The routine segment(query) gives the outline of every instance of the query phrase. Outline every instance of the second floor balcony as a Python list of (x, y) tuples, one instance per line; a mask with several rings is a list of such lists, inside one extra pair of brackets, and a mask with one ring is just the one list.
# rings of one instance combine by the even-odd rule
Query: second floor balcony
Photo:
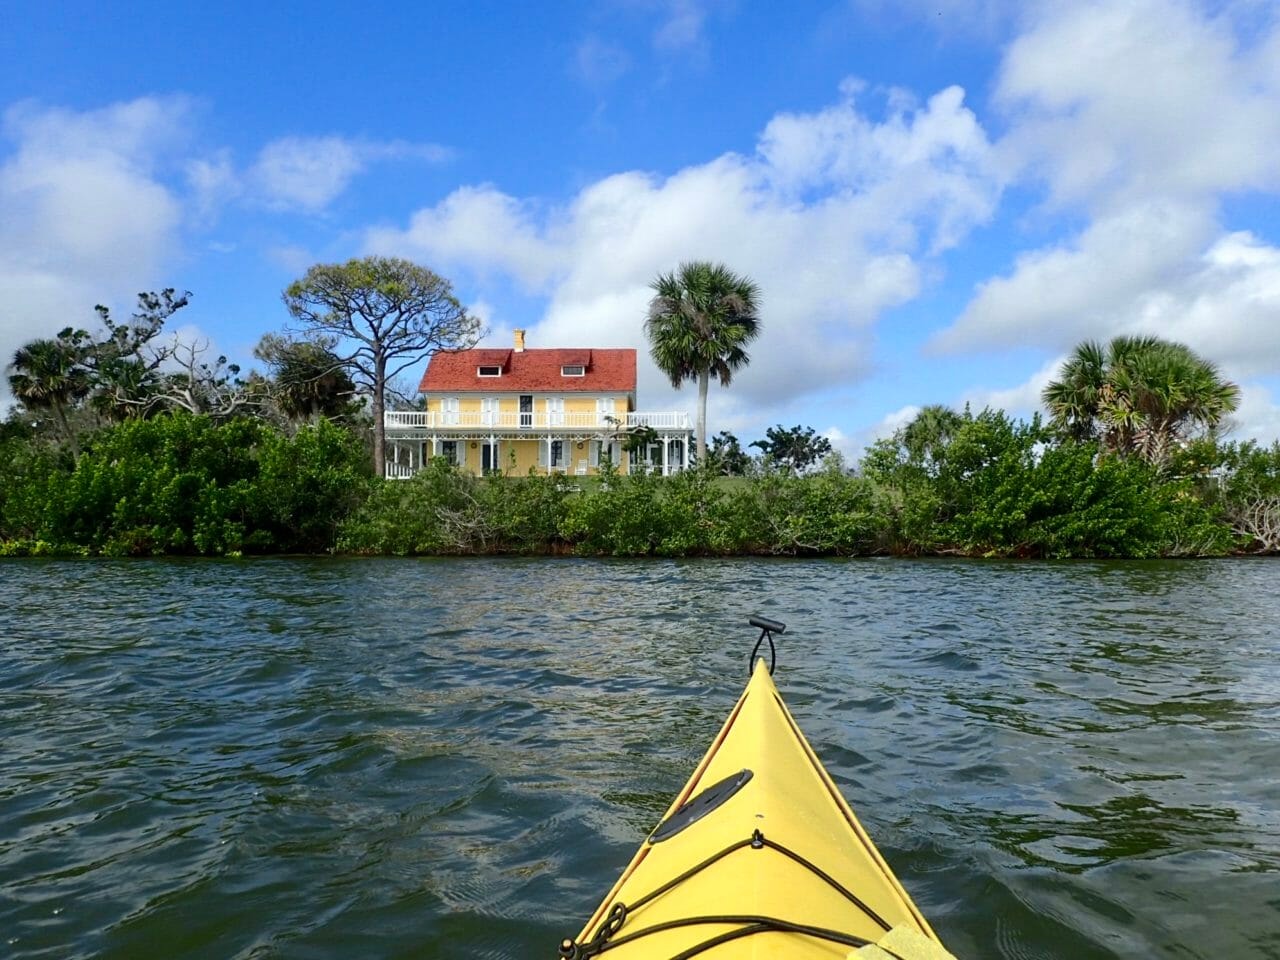
[(384, 413), (384, 425), (388, 436), (422, 435), (437, 432), (442, 434), (484, 430), (512, 434), (530, 433), (583, 432), (621, 433), (647, 427), (662, 433), (688, 433), (693, 428), (686, 412), (634, 412), (611, 415), (598, 413), (548, 412), (455, 411), (451, 412), (393, 411)]

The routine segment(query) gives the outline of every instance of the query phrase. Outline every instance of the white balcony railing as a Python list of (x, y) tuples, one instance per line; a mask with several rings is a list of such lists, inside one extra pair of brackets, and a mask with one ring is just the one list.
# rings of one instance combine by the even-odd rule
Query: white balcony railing
[(596, 413), (498, 412), (444, 412), (393, 411), (384, 413), (384, 425), (389, 433), (493, 429), (512, 432), (584, 429), (617, 432), (638, 427), (648, 427), (662, 431), (687, 431), (691, 429), (690, 418), (685, 412), (638, 412), (615, 416)]

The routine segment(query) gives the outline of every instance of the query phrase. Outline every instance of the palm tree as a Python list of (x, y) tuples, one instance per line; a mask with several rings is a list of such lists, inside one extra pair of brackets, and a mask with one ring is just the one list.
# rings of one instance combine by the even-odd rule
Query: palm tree
[(271, 367), (273, 376), (272, 393), (277, 407), (287, 419), (304, 420), (320, 417), (332, 418), (342, 415), (349, 407), (356, 388), (336, 354), (324, 343), (312, 340), (292, 340), (271, 334), (263, 337), (253, 354)]
[(698, 463), (706, 463), (706, 405), (710, 376), (715, 373), (722, 386), (729, 386), (734, 372), (750, 362), (744, 347), (757, 337), (761, 328), (758, 313), (759, 287), (748, 278), (735, 274), (724, 265), (701, 261), (682, 263), (676, 272), (659, 276), (650, 286), (656, 292), (650, 303), (645, 328), (654, 361), (677, 389), (685, 380), (697, 380), (699, 392), (696, 433)]
[(1174, 446), (1197, 428), (1213, 430), (1239, 405), (1240, 389), (1235, 383), (1223, 379), (1215, 365), (1201, 358), (1184, 345), (1155, 337), (1116, 337), (1105, 347), (1091, 340), (1081, 344), (1064, 366), (1062, 379), (1049, 384), (1041, 395), (1053, 418), (1052, 424), (1068, 437), (1080, 440), (1099, 439), (1104, 449), (1117, 454), (1136, 454), (1153, 465), (1164, 466)]
[(63, 335), (56, 339), (37, 339), (16, 350), (9, 368), (9, 385), (16, 399), (29, 410), (53, 412), (74, 454), (78, 455), (78, 444), (67, 417), (67, 410), (86, 396), (91, 388), (89, 375), (83, 364), (83, 351)]
[(935, 465), (940, 459), (942, 453), (965, 421), (963, 416), (945, 405), (934, 404), (924, 407), (901, 431), (901, 440), (910, 457), (921, 464), (927, 461)]

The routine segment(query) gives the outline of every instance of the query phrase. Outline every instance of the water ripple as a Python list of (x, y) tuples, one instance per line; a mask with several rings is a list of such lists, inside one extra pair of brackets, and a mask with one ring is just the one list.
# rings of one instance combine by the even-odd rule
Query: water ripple
[(5, 955), (23, 958), (431, 956), (505, 958), (545, 955), (588, 914), (687, 776), (742, 687), (752, 636), (742, 621), (758, 609), (786, 620), (777, 678), (802, 727), (910, 890), (960, 957), (1280, 957), (1280, 784), (1280, 644), (1268, 628), (1280, 615), (1273, 562), (1074, 564), (871, 561), (277, 560), (252, 561), (0, 561), (0, 936)]

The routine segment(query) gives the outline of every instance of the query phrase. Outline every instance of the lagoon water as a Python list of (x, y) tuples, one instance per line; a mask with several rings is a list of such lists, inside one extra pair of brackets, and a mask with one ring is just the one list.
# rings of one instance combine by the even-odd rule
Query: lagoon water
[(776, 678), (801, 726), (900, 877), (959, 958), (1280, 958), (1280, 563), (1269, 560), (1123, 564), (912, 561), (267, 560), (0, 561), (0, 957), (332, 958), (363, 957), (551, 958), (562, 935), (574, 935), (693, 768), (740, 691), (754, 634), (744, 620), (757, 610), (787, 622)]

